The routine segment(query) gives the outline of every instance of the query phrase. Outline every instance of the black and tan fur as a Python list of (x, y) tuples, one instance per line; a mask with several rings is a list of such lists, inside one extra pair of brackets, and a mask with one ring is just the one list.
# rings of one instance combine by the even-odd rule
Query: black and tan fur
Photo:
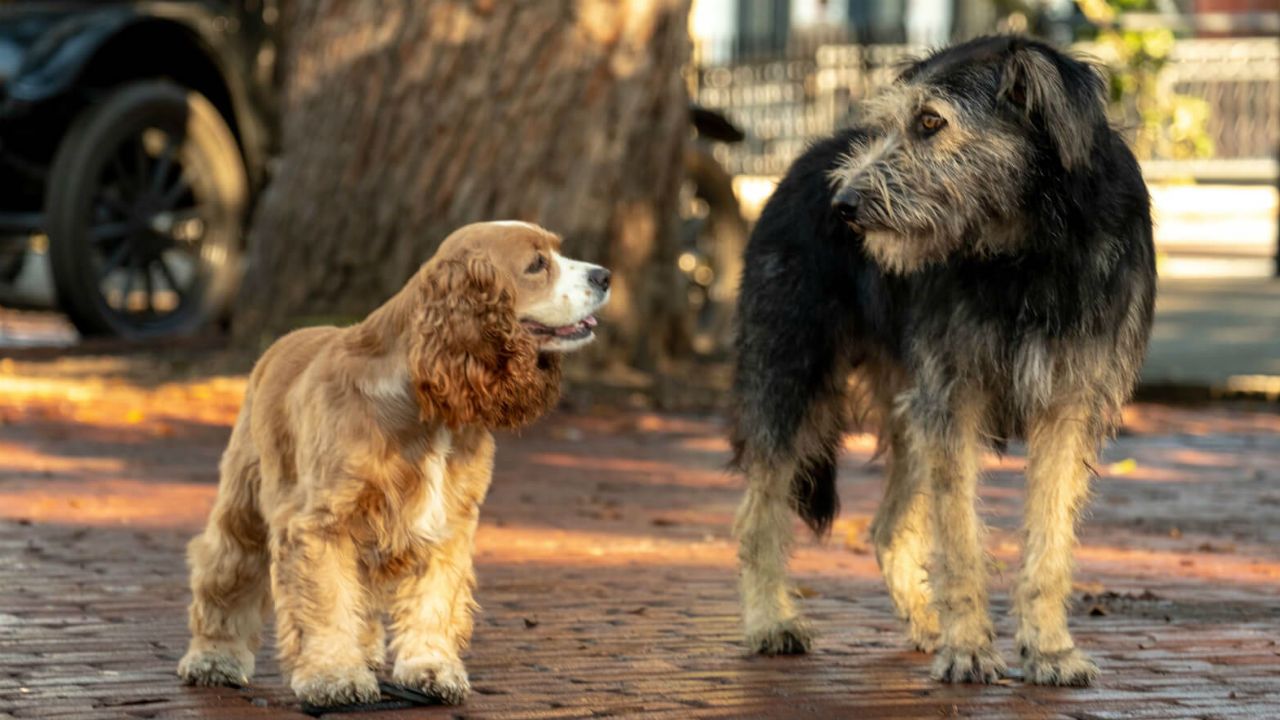
[(737, 518), (747, 642), (765, 654), (806, 651), (812, 636), (787, 593), (786, 568), (793, 510), (821, 535), (838, 511), (835, 483), (838, 441), (857, 418), (877, 424), (890, 462), (885, 497), (871, 529), (876, 550), (894, 604), (917, 648), (936, 652), (933, 677), (947, 681), (991, 682), (1004, 671), (988, 610), (986, 561), (974, 499), (983, 449), (1022, 437), (1029, 448), (1024, 559), (1013, 599), (1025, 679), (1041, 684), (1088, 684), (1097, 674), (1095, 662), (1076, 648), (1066, 626), (1076, 519), (1087, 494), (1089, 467), (1134, 386), (1149, 335), (1156, 282), (1148, 194), (1134, 157), (1104, 117), (1103, 80), (1093, 67), (1028, 38), (991, 36), (946, 49), (908, 67), (894, 83), (866, 102), (854, 127), (818, 143), (795, 162), (766, 207), (747, 248), (739, 311), (738, 363), (734, 389), (736, 466), (748, 477), (748, 488)]

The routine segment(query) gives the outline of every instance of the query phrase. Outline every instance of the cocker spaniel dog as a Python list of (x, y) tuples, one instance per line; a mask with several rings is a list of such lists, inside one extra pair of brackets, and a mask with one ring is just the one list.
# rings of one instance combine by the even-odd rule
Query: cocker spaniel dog
[(592, 342), (596, 311), (609, 300), (609, 270), (560, 256), (558, 236), (527, 223), (496, 222), (468, 225), (450, 235), (400, 292), (355, 326), (303, 328), (278, 340), (257, 363), (221, 466), (220, 488), (206, 529), (189, 544), (191, 644), (177, 671), (186, 682), (199, 685), (247, 684), (253, 673), (265, 613), (273, 600), (279, 658), (293, 690), (304, 703), (321, 706), (374, 701), (380, 694), (375, 672), (384, 664), (384, 614), (391, 620), (392, 682), (452, 704), (463, 701), (470, 688), (461, 656), (473, 631), (473, 537), (493, 470), (494, 440), (490, 430), (526, 425), (550, 409), (559, 395), (559, 354)]

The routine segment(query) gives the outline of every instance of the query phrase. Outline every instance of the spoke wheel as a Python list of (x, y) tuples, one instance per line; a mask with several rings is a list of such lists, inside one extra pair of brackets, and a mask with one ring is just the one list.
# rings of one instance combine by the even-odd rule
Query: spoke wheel
[(238, 280), (241, 235), (247, 185), (238, 146), (219, 113), (201, 96), (166, 82), (139, 82), (119, 88), (75, 122), (55, 157), (47, 203), (51, 264), (60, 304), (83, 334), (145, 337), (192, 332), (222, 312)]

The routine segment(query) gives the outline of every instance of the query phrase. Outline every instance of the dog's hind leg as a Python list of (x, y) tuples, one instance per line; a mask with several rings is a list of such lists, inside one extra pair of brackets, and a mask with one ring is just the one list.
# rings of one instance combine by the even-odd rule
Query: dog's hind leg
[(793, 539), (793, 511), (800, 515), (816, 533), (826, 532), (838, 509), (836, 490), (836, 456), (844, 428), (843, 396), (833, 382), (811, 401), (807, 415), (790, 442), (790, 452), (759, 456), (753, 451), (759, 446), (748, 446), (739, 462), (747, 477), (748, 489), (737, 513), (734, 528), (738, 540), (745, 633), (749, 648), (764, 654), (791, 654), (807, 652), (812, 636), (793, 601), (787, 577), (787, 564)]
[(1054, 407), (1033, 418), (1029, 429), (1024, 559), (1014, 598), (1014, 609), (1018, 619), (1017, 641), (1027, 682), (1056, 685), (1089, 685), (1098, 675), (1097, 665), (1075, 646), (1068, 629), (1066, 608), (1071, 594), (1076, 519), (1088, 493), (1089, 472), (1087, 463), (1095, 457), (1100, 433), (1087, 404), (1062, 404)]
[(178, 674), (190, 685), (244, 685), (252, 678), (255, 667), (255, 652), (260, 647), (263, 618), (269, 602), (269, 573), (265, 526), (256, 509), (256, 489), (258, 485), (258, 464), (248, 437), (246, 410), (241, 416), (222, 461), (220, 490), (205, 531), (188, 544), (188, 561), (193, 599), (189, 609), (189, 625), (192, 637), (188, 651), (179, 663)]
[(812, 634), (792, 601), (787, 576), (787, 564), (793, 537), (791, 510), (789, 504), (791, 472), (784, 468), (756, 465), (747, 470), (749, 487), (736, 515), (734, 529), (739, 542), (740, 584), (746, 640), (750, 650), (766, 654), (791, 654), (807, 652)]
[(1003, 673), (1006, 665), (993, 645), (994, 629), (988, 610), (987, 559), (983, 547), (983, 529), (976, 511), (976, 486), (979, 475), (981, 425), (985, 409), (976, 394), (957, 391), (953, 400), (944, 406), (931, 389), (917, 388), (900, 400), (898, 411), (904, 424), (907, 449), (913, 463), (926, 470), (930, 476), (929, 494), (934, 535), (933, 561), (929, 569), (941, 631), (932, 677), (947, 682), (995, 682)]
[(936, 649), (939, 638), (939, 622), (937, 612), (933, 605), (927, 570), (932, 544), (932, 535), (927, 468), (920, 467), (908, 450), (900, 421), (890, 420), (886, 430), (890, 452), (884, 496), (871, 528), (877, 559), (898, 616), (907, 623), (909, 640), (919, 651), (930, 652)]
[(793, 534), (793, 510), (820, 536), (837, 515), (836, 455), (845, 426), (846, 381), (856, 352), (855, 339), (866, 315), (859, 301), (884, 295), (860, 250), (858, 238), (833, 212), (828, 174), (848, 147), (852, 136), (845, 134), (816, 145), (798, 159), (771, 197), (755, 227), (746, 250), (737, 317), (737, 359), (733, 389), (735, 466), (747, 477), (748, 488), (736, 517), (746, 638), (751, 650), (768, 654), (805, 652), (811, 639), (790, 595), (785, 572)]

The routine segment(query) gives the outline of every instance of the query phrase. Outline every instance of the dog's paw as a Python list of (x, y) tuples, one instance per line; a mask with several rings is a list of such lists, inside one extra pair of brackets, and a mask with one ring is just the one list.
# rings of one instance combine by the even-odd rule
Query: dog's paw
[(994, 683), (1003, 676), (1007, 668), (1006, 663), (996, 649), (989, 644), (977, 647), (967, 648), (944, 646), (938, 649), (932, 668), (931, 677), (935, 680), (951, 683)]
[(295, 671), (291, 679), (291, 687), (296, 695), (304, 704), (319, 707), (376, 702), (381, 696), (377, 680), (373, 672), (365, 666), (348, 668), (320, 668)]
[(1054, 653), (1045, 653), (1025, 647), (1021, 649), (1024, 678), (1027, 683), (1042, 685), (1075, 686), (1080, 687), (1089, 686), (1097, 679), (1099, 672), (1098, 666), (1087, 654), (1076, 648), (1072, 648)]
[(434, 657), (414, 660), (398, 661), (394, 669), (392, 679), (398, 684), (418, 690), (441, 701), (446, 704), (455, 705), (463, 703), (469, 694), (471, 688), (466, 670), (461, 661)]
[(237, 653), (227, 649), (205, 649), (190, 649), (179, 662), (177, 673), (186, 684), (200, 686), (243, 686), (248, 684), (254, 672), (253, 656), (247, 652)]
[(747, 631), (746, 642), (752, 652), (765, 655), (791, 655), (808, 653), (813, 641), (813, 634), (805, 622), (797, 618), (794, 618), (768, 627)]

